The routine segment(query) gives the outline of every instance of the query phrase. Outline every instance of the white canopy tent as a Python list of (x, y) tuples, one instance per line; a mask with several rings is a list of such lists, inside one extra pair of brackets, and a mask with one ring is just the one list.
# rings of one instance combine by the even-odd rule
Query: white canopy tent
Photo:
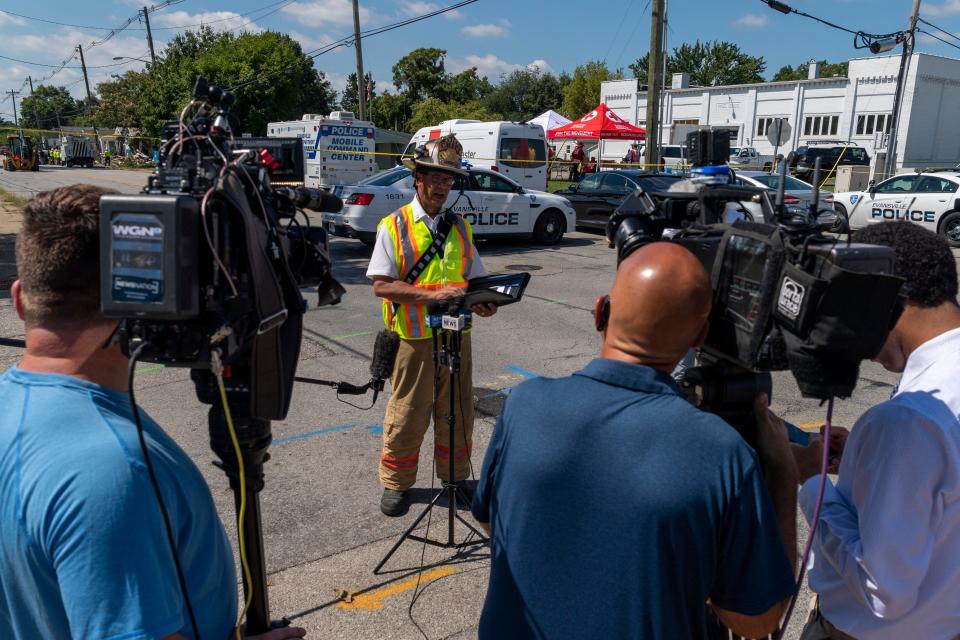
[(548, 110), (538, 116), (528, 121), (529, 124), (539, 125), (544, 129), (545, 133), (553, 129), (570, 123), (571, 121), (560, 114), (552, 110)]

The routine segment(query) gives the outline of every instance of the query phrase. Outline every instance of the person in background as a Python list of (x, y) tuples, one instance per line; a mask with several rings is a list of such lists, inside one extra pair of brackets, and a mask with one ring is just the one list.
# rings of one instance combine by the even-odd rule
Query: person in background
[(623, 159), (623, 163), (628, 165), (631, 168), (635, 168), (635, 165), (639, 165), (641, 161), (637, 142), (633, 142), (625, 155)]
[(582, 141), (578, 141), (570, 156), (571, 167), (570, 180), (575, 182), (579, 180), (583, 172), (583, 166), (585, 159), (584, 145)]

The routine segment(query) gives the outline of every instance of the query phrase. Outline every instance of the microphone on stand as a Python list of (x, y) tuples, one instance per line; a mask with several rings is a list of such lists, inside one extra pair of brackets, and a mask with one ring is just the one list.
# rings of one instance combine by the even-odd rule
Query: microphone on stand
[(389, 379), (392, 375), (400, 344), (398, 333), (384, 329), (377, 334), (370, 369), (372, 378), (369, 384), (374, 391), (373, 403), (375, 403), (379, 393), (384, 389), (385, 380)]

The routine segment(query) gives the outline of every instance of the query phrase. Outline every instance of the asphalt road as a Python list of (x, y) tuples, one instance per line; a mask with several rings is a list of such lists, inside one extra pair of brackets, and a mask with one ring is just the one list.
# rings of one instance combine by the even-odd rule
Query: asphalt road
[[(331, 389), (299, 385), (287, 420), (272, 424), (274, 440), (261, 499), (266, 556), (270, 580), (271, 611), (309, 629), (310, 637), (356, 639), (473, 638), (483, 600), (488, 570), (488, 547), (478, 547), (448, 563), (455, 553), (407, 541), (379, 577), (370, 571), (432, 496), (429, 462), (420, 469), (414, 504), (407, 516), (395, 520), (379, 514), (380, 491), (376, 473), (385, 396), (367, 411), (338, 401)], [(594, 299), (608, 290), (615, 272), (615, 255), (599, 234), (575, 232), (554, 248), (534, 248), (511, 242), (481, 242), (478, 249), (489, 272), (528, 271), (533, 276), (524, 300), (487, 319), (477, 319), (474, 331), (474, 394), (478, 408), (473, 462), (477, 473), (499, 409), (511, 387), (532, 376), (564, 376), (583, 367), (598, 351), (600, 340), (592, 325)], [(341, 305), (310, 310), (307, 316), (299, 375), (363, 383), (367, 378), (375, 333), (381, 328), (380, 309), (364, 273), (370, 253), (359, 242), (336, 240), (332, 243), (336, 263), (335, 274), (348, 291)], [(136, 379), (138, 400), (197, 462), (213, 490), (220, 514), (234, 540), (234, 505), (225, 477), (214, 465), (207, 441), (206, 407), (197, 401), (187, 371), (143, 364)], [(0, 187), (15, 183), (27, 192), (90, 179), (133, 192), (145, 181), (145, 173), (79, 169), (44, 171), (39, 174), (0, 174)], [(854, 398), (837, 403), (835, 423), (848, 426), (868, 407), (887, 398), (897, 377), (868, 362), (862, 369)], [(789, 372), (774, 375), (774, 410), (796, 425), (821, 424), (826, 408), (801, 397)], [(0, 336), (22, 336), (22, 329), (12, 310), (7, 291), (0, 293)], [(810, 596), (804, 591), (787, 638), (797, 638)], [(434, 510), (429, 535), (445, 537), (446, 509)], [(15, 363), (17, 351), (0, 347), (0, 369)], [(419, 576), (422, 593), (410, 610), (420, 564), (427, 566)], [(421, 461), (432, 460), (429, 435), (421, 452)], [(457, 542), (465, 540), (466, 529), (459, 527)], [(350, 603), (340, 599), (343, 593), (354, 594)], [(807, 529), (801, 522), (801, 545)]]
[(133, 193), (140, 190), (146, 183), (149, 172), (111, 169), (99, 167), (89, 169), (48, 165), (42, 165), (39, 172), (18, 171), (14, 172), (0, 170), (0, 188), (25, 198), (29, 198), (37, 192), (78, 183), (86, 183), (115, 189), (127, 193)]

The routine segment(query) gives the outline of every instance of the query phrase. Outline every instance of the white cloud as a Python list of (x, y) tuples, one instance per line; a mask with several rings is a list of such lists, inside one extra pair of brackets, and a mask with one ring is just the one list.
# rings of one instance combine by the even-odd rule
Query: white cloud
[(923, 9), (925, 14), (929, 16), (944, 16), (960, 14), (960, 0), (946, 0), (941, 4), (936, 4), (924, 5)]
[[(204, 11), (194, 14), (182, 10), (168, 13), (164, 12), (153, 14), (151, 18), (151, 26), (174, 27), (193, 25), (207, 25), (215, 31), (236, 30), (241, 29), (255, 34), (265, 30), (249, 18), (232, 11)], [(200, 26), (188, 26), (189, 30), (197, 30)]]
[(748, 28), (761, 28), (769, 25), (769, 21), (766, 15), (747, 14), (739, 18), (735, 23), (736, 26)]
[[(302, 2), (297, 2), (283, 7), (282, 11), (302, 24), (314, 27), (327, 27), (331, 26), (342, 27), (353, 25), (353, 15), (352, 4), (350, 0), (307, 0)], [(368, 23), (371, 18), (371, 10), (361, 5), (359, 9), (359, 16), (361, 23)]]
[[(441, 9), (443, 5), (431, 2), (420, 0), (402, 0), (401, 5), (401, 10), (406, 16), (414, 17), (426, 14)], [(441, 14), (448, 19), (459, 19), (464, 16), (458, 10), (454, 10)]]
[(478, 75), (485, 76), (493, 82), (498, 81), (501, 77), (519, 69), (528, 69), (552, 74), (553, 69), (544, 59), (538, 59), (526, 64), (510, 63), (501, 59), (493, 53), (482, 56), (476, 55), (469, 55), (464, 58), (448, 58), (446, 62), (447, 69), (452, 73), (459, 73), (473, 67), (477, 69)]
[[(304, 51), (307, 52), (324, 47), (330, 44), (334, 41), (334, 37), (324, 34), (318, 34), (315, 36), (306, 34), (296, 31), (291, 31), (287, 34), (292, 38), (300, 43)], [(338, 48), (333, 51), (338, 51)]]
[(506, 19), (501, 19), (498, 24), (479, 24), (462, 27), (461, 32), (471, 37), (480, 38), (493, 38), (504, 37), (508, 35), (512, 24)]
[(0, 26), (7, 25), (13, 25), (22, 26), (26, 24), (26, 22), (24, 19), (5, 13), (0, 13)]

